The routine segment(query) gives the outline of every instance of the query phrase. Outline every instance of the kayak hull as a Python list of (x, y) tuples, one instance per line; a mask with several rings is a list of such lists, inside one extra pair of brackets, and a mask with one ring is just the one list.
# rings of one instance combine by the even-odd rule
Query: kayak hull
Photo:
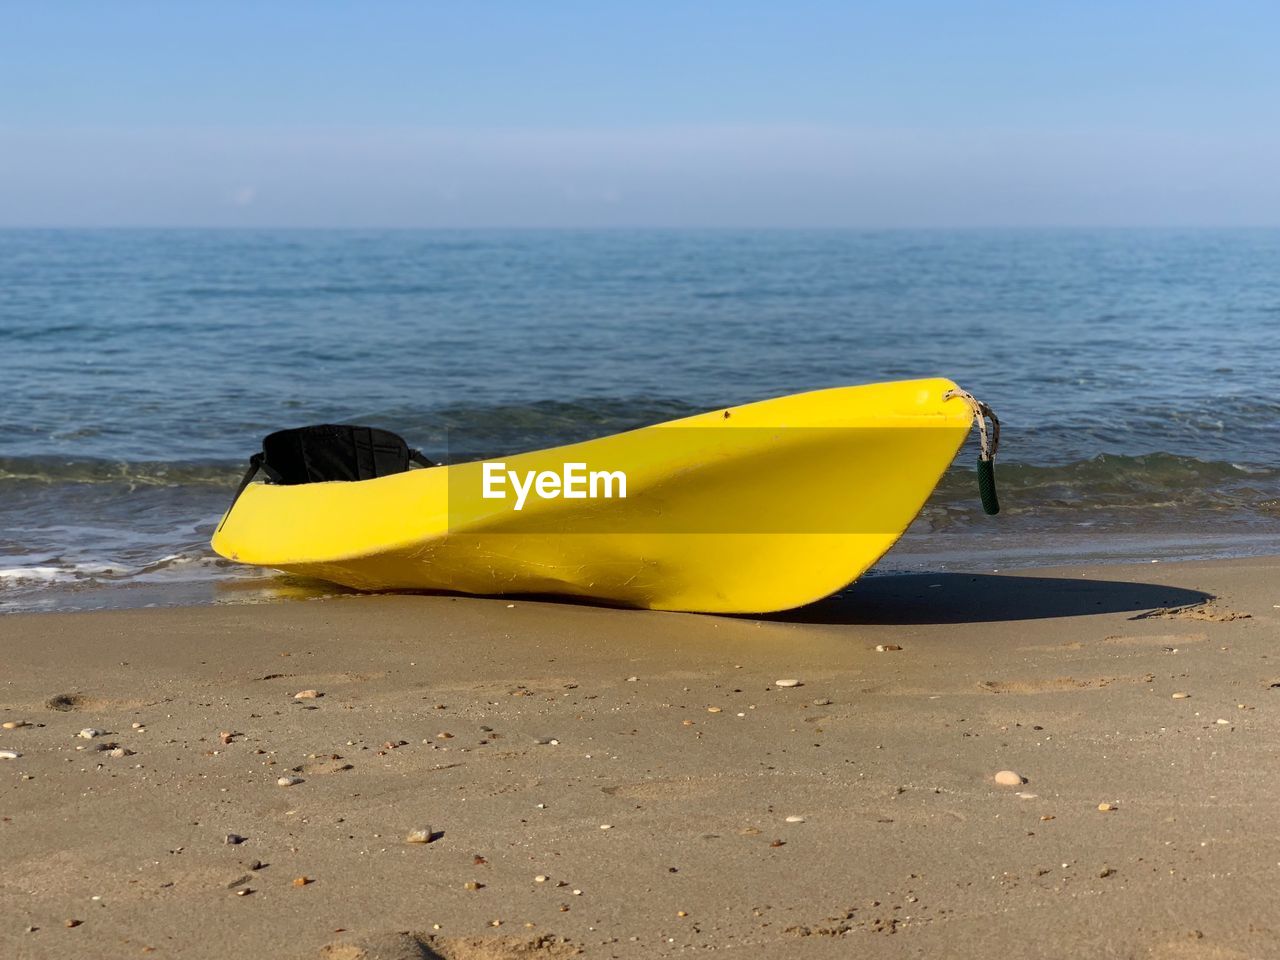
[[(943, 378), (823, 390), (728, 408), (600, 439), (502, 458), (502, 471), (479, 462), (412, 471), (368, 481), (296, 485), (250, 484), (220, 525), (212, 546), (223, 557), (367, 590), (433, 590), (485, 595), (538, 594), (583, 598), (631, 607), (721, 613), (757, 613), (792, 608), (823, 598), (851, 583), (892, 547), (922, 507), (968, 434), (974, 415), (963, 399), (945, 397), (956, 385)], [(500, 484), (492, 478), (562, 472), (566, 463), (584, 464), (589, 471), (625, 473), (626, 497), (540, 498), (533, 490), (517, 510), (514, 484)]]

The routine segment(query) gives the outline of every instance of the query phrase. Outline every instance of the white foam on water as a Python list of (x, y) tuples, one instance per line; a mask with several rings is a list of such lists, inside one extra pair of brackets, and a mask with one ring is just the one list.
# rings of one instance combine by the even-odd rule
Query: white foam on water
[(20, 566), (16, 567), (0, 568), (0, 585), (12, 585), (63, 582), (76, 579), (75, 571), (67, 568), (51, 566)]

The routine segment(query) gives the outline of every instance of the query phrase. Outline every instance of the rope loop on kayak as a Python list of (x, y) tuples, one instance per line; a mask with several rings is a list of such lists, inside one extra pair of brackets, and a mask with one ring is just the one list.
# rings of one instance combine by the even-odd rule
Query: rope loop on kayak
[[(1000, 437), (1000, 423), (998, 418), (989, 406), (966, 391), (957, 388), (946, 391), (943, 400), (958, 398), (965, 401), (972, 411), (979, 430), (980, 448), (978, 467), (978, 482), (981, 501), (985, 513), (992, 515), (998, 514), (1000, 509), (995, 485), (994, 470), (994, 459), (998, 449)], [(989, 435), (987, 424), (988, 418), (992, 422)]]
[[(971, 393), (957, 388), (948, 391), (944, 394), (943, 399), (961, 398), (969, 405), (976, 419), (980, 437), (980, 459), (984, 461), (993, 461), (999, 446), (1000, 432), (1000, 422), (990, 406), (974, 397)], [(991, 431), (989, 437), (986, 420), (991, 420)]]

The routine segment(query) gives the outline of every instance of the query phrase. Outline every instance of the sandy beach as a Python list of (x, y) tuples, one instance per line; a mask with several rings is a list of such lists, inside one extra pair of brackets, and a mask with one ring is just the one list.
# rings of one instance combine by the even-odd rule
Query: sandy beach
[[(1280, 847), (1274, 790), (1280, 767), (1280, 558), (869, 578), (838, 599), (767, 620), (633, 612), (551, 602), (386, 595), (291, 602), (0, 617), (2, 676), (0, 758), (0, 956), (17, 958), (166, 957), (398, 958), (621, 957), (1262, 957), (1280, 954)], [(993, 776), (1013, 770), (1026, 782), (1004, 787)]]

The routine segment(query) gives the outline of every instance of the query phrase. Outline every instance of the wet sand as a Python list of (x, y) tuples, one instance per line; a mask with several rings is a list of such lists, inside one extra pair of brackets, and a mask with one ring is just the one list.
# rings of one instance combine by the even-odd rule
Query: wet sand
[[(839, 599), (767, 620), (633, 612), (543, 602), (400, 596), (0, 618), (0, 721), (32, 724), (0, 732), (0, 790), (0, 956), (17, 958), (162, 957), (200, 958), (607, 957), (1097, 957), (1230, 958), (1280, 955), (1280, 830), (1276, 824), (1280, 745), (1280, 559), (870, 578)], [(993, 776), (1013, 769), (1027, 782), (1000, 787)], [(405, 843), (410, 831), (430, 829), (431, 843)]]

